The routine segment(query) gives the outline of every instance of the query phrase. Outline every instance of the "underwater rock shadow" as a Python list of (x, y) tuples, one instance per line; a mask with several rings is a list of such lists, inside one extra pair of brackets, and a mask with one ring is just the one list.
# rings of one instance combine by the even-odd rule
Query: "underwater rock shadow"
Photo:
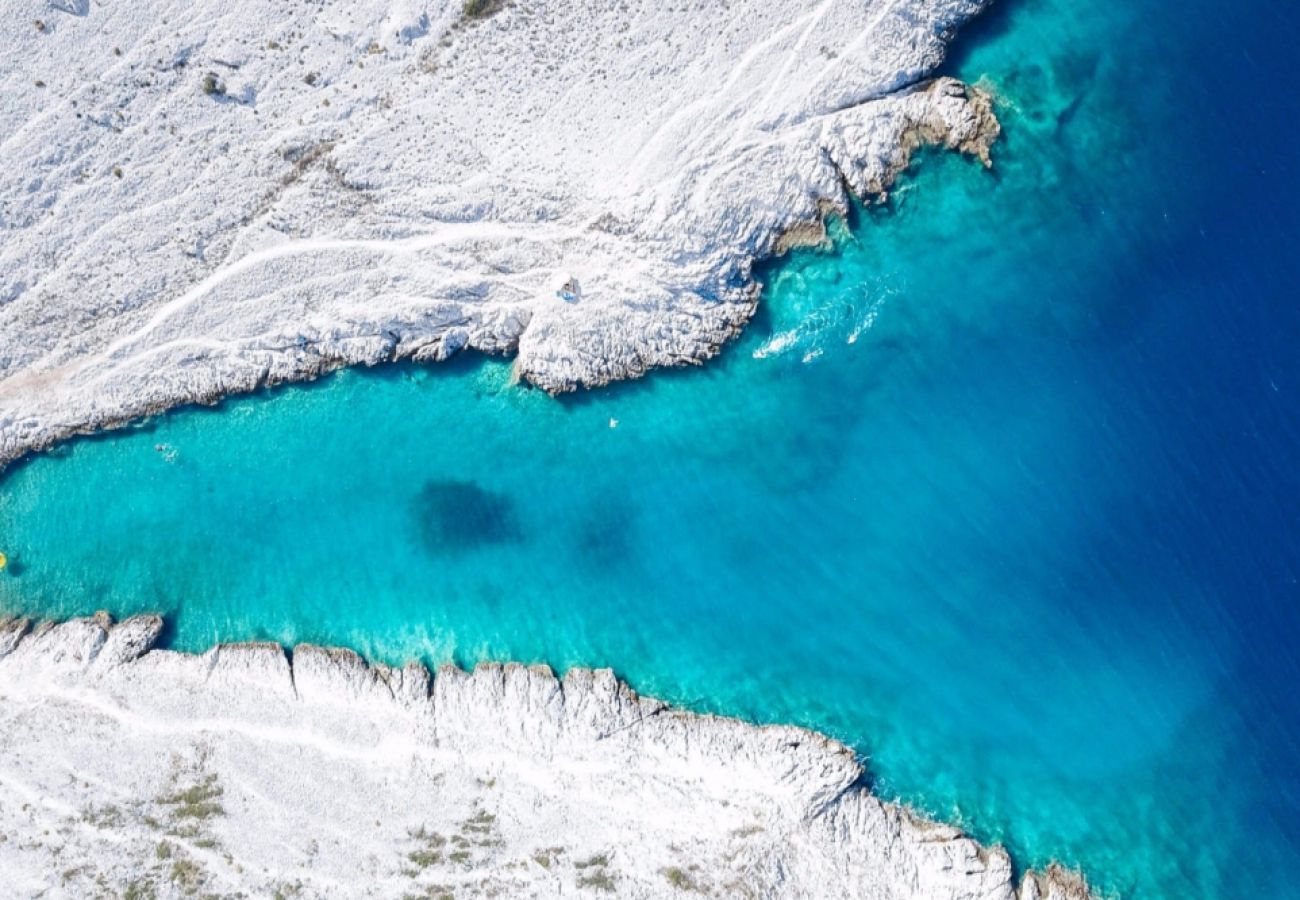
[(514, 503), (507, 495), (487, 489), (470, 480), (452, 479), (428, 480), (415, 496), (413, 504), (416, 532), (421, 544), (429, 554), (436, 556), (452, 553), (462, 553), (481, 547), (520, 541), (523, 537)]

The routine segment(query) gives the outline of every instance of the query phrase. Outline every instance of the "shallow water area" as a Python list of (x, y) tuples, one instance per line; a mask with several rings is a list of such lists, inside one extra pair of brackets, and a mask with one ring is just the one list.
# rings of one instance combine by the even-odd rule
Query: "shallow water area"
[(383, 661), (513, 659), (614, 667), (640, 690), (700, 709), (818, 727), (866, 752), (877, 789), (1009, 846), (1019, 864), (1078, 863), (1101, 888), (1140, 898), (1300, 896), (1286, 874), (1299, 863), (1296, 668), (1300, 488), (1300, 334), (1293, 141), (1298, 104), (1285, 90), (1300, 12), (1256, 3), (1247, 11), (1146, 0), (1123, 7), (1029, 0), (1004, 4), (962, 38), (951, 70), (996, 92), (1007, 131), (992, 172), (951, 156), (928, 153), (888, 201), (835, 226), (836, 252), (801, 252), (767, 269), (763, 310), (751, 329), (714, 364), (560, 401), (510, 385), (508, 363), (466, 358), (447, 365), (343, 372), (319, 382), (162, 417), (134, 430), (75, 442), (14, 467), (0, 479), (0, 547), (11, 560), (0, 580), (0, 609), (63, 617), (95, 610), (167, 612), (174, 646), (197, 651), (218, 640), (264, 638), (344, 644)]

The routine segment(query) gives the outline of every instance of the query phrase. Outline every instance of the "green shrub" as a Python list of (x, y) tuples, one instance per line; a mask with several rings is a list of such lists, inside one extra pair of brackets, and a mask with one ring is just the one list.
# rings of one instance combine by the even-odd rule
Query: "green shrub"
[(603, 869), (599, 869), (591, 873), (578, 878), (576, 883), (580, 887), (590, 888), (605, 892), (613, 892), (615, 889), (615, 883), (613, 878)]
[(224, 96), (226, 91), (225, 85), (217, 74), (208, 71), (203, 77), (201, 84), (201, 88), (206, 95), (213, 96)]
[(464, 17), (470, 19), (485, 19), (499, 12), (505, 5), (504, 0), (464, 0), (462, 10)]
[(663, 870), (663, 874), (671, 886), (677, 890), (682, 891), (698, 892), (700, 888), (688, 872), (676, 867), (671, 867)]
[(155, 900), (157, 893), (155, 888), (152, 882), (146, 879), (138, 879), (128, 884), (122, 896), (122, 900)]
[(416, 850), (408, 854), (408, 859), (415, 865), (422, 869), (438, 864), (442, 862), (442, 853), (436, 850)]

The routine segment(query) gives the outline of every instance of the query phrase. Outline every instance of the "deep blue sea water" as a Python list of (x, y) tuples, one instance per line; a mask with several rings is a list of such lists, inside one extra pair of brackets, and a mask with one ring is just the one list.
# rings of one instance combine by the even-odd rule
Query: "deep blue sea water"
[(1300, 176), (1296, 54), (1300, 6), (1254, 0), (1228, 7), (1208, 0), (1006, 0), (960, 38), (948, 70), (996, 91), (1006, 129), (993, 170), (930, 153), (884, 207), (858, 210), (830, 253), (803, 252), (769, 268), (760, 319), (716, 364), (560, 401), (509, 385), (508, 363), (467, 360), (432, 368), (393, 366), (162, 417), (132, 432), (78, 441), (13, 468), (0, 479), (0, 547), (15, 562), (0, 580), (0, 609), (48, 614), (167, 612), (177, 648), (253, 637), (346, 644), (385, 661), (511, 659), (612, 666), (641, 690), (696, 708), (816, 727), (866, 753), (877, 789), (1009, 846), (1019, 864), (1080, 864), (1099, 887), (1136, 898), (1300, 897), (1300, 665)]

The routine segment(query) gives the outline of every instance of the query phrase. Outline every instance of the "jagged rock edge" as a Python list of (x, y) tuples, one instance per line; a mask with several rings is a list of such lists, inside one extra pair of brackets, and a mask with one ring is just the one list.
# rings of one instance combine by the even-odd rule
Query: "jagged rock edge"
[[(739, 719), (677, 708), (655, 698), (643, 697), (610, 669), (571, 668), (559, 677), (545, 664), (526, 665), (515, 662), (480, 662), (471, 671), (449, 663), (439, 666), (435, 676), (422, 663), (411, 661), (398, 668), (371, 663), (351, 649), (304, 643), (288, 649), (276, 642), (221, 642), (202, 654), (184, 653), (180, 655), (208, 660), (208, 680), (224, 659), (250, 654), (273, 653), (282, 661), (295, 704), (304, 702), (296, 687), (295, 660), (314, 660), (325, 665), (331, 676), (346, 675), (345, 669), (383, 687), (396, 704), (403, 705), (384, 673), (412, 672), (425, 688), (407, 701), (416, 709), (422, 704), (435, 723), (438, 687), (449, 683), (487, 676), (504, 694), (508, 675), (523, 672), (531, 679), (539, 678), (563, 707), (568, 685), (581, 681), (595, 681), (610, 689), (622, 708), (635, 708), (640, 714), (618, 728), (594, 737), (597, 742), (665, 716), (685, 725), (704, 724), (740, 729), (755, 734), (786, 734), (799, 740), (787, 742), (787, 746), (811, 745), (829, 756), (851, 757), (855, 776), (827, 799), (806, 798), (804, 820), (811, 823), (832, 818), (834, 812), (851, 799), (867, 800), (907, 820), (918, 832), (933, 832), (939, 841), (970, 840), (982, 858), (1000, 857), (1010, 863), (1009, 854), (999, 845), (983, 846), (955, 827), (933, 819), (909, 806), (877, 798), (870, 790), (860, 758), (839, 740), (799, 726), (751, 723)], [(0, 666), (26, 643), (71, 630), (83, 634), (86, 656), (79, 659), (82, 677), (93, 677), (97, 671), (132, 666), (156, 651), (165, 626), (162, 615), (136, 615), (115, 623), (107, 613), (101, 612), (89, 617), (34, 622), (30, 617), (0, 615)], [(1089, 900), (1095, 896), (1083, 874), (1053, 861), (1041, 870), (1025, 870), (1018, 883), (1009, 885), (1016, 900)], [(105, 649), (120, 646), (124, 649), (105, 660)]]

